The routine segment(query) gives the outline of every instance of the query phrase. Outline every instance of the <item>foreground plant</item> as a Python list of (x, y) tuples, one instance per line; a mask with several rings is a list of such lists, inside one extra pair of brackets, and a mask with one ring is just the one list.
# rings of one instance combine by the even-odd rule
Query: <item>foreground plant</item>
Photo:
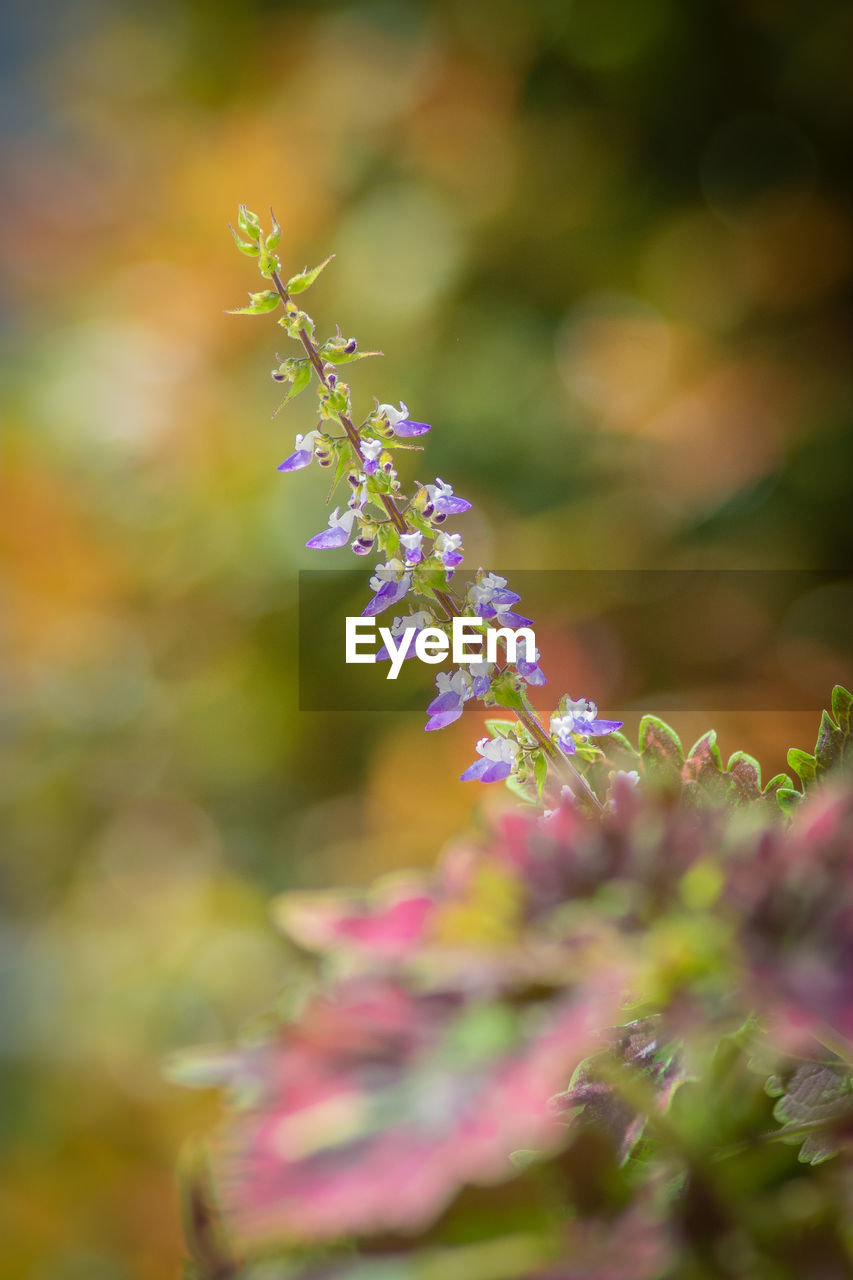
[[(832, 1280), (853, 1274), (853, 797), (849, 782), (853, 696), (839, 686), (821, 720), (815, 752), (790, 751), (792, 772), (762, 784), (759, 762), (739, 751), (724, 764), (711, 732), (686, 752), (671, 727), (645, 716), (635, 746), (585, 700), (562, 699), (546, 731), (523, 692), (537, 674), (504, 662), (499, 669), (442, 674), (427, 728), (449, 724), (472, 696), (505, 705), (514, 718), (492, 721), (465, 778), (511, 781), (526, 799), (480, 840), (458, 844), (432, 875), (396, 876), (367, 892), (285, 896), (274, 907), (302, 984), (291, 1014), (260, 1039), (174, 1063), (178, 1079), (227, 1091), (227, 1115), (207, 1158), (189, 1161), (184, 1180), (190, 1274), (198, 1280), (552, 1280)], [(282, 465), (289, 471), (325, 461), (353, 493), (309, 546), (381, 547), (389, 558), (376, 572), (368, 612), (419, 596), (416, 626), (447, 625), (460, 603), (448, 586), (462, 550), (437, 524), (463, 503), (441, 479), (403, 498), (388, 447), (429, 429), (400, 409), (381, 404), (357, 429), (331, 355), (358, 356), (353, 340), (315, 341), (313, 323), (291, 300), (319, 274), (308, 270), (283, 285), (274, 253), (278, 232), (263, 240), (255, 216), (241, 210), (242, 245), (276, 287), (252, 298), (253, 314), (285, 307), (282, 322), (306, 353), (274, 374), (291, 381), (290, 397), (317, 375), (321, 422)], [(481, 572), (465, 593), (486, 624), (514, 615), (518, 599), (503, 581)], [(334, 417), (343, 436), (322, 426)]]

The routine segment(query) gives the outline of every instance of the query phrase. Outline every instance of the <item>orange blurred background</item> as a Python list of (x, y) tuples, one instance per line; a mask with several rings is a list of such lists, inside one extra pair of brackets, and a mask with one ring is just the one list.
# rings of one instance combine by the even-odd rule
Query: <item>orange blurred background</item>
[[(307, 399), (271, 421), (278, 394), (268, 375), (284, 339), (271, 322), (223, 315), (257, 285), (225, 229), (241, 200), (262, 213), (271, 202), (285, 231), (279, 253), (291, 269), (338, 254), (309, 299), (322, 330), (340, 327), (387, 357), (353, 368), (357, 402), (402, 400), (435, 428), (414, 468), (443, 476), (476, 505), (464, 525), (468, 563), (523, 569), (821, 569), (839, 576), (828, 598), (799, 605), (849, 619), (851, 424), (851, 9), (837, 0), (680, 4), (672, 0), (277, 4), (53, 5), (43, 0), (10, 17), (2, 70), (4, 414), (0, 474), (0, 767), (4, 824), (0, 958), (4, 974), (2, 1275), (40, 1280), (154, 1280), (177, 1272), (181, 1253), (173, 1169), (181, 1143), (216, 1117), (216, 1098), (183, 1094), (162, 1073), (171, 1050), (226, 1038), (286, 997), (289, 960), (267, 920), (272, 892), (363, 880), (379, 872), (428, 861), (489, 802), (456, 780), (478, 734), (470, 716), (441, 735), (423, 735), (421, 714), (298, 712), (295, 669), (296, 572), (318, 563), (302, 544), (324, 524), (325, 474), (277, 476), (276, 466), (311, 422)], [(724, 751), (751, 750), (769, 776), (783, 767), (788, 745), (812, 746), (819, 699), (811, 712), (682, 710), (669, 717), (689, 743), (714, 722)], [(835, 649), (819, 634), (800, 654), (809, 687), (834, 680)], [(646, 705), (604, 708), (635, 725)]]

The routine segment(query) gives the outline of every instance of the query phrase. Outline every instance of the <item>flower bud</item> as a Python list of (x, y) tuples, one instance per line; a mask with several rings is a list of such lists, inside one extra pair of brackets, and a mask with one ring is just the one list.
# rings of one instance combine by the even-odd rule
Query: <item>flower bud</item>
[(266, 239), (265, 246), (267, 250), (272, 251), (278, 247), (281, 239), (281, 228), (277, 221), (272, 208), (270, 208), (270, 215), (272, 222), (272, 230)]
[(241, 231), (252, 240), (258, 241), (261, 231), (260, 223), (257, 215), (250, 211), (247, 206), (240, 204), (238, 211), (238, 225)]

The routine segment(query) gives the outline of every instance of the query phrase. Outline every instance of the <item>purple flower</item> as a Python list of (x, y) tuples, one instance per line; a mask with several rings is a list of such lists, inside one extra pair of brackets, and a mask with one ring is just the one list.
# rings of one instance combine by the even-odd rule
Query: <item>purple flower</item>
[(339, 513), (339, 508), (335, 508), (328, 521), (328, 528), (313, 537), (305, 544), (308, 549), (330, 549), (344, 546), (348, 541), (357, 512), (353, 509), (347, 509), (341, 517)]
[(374, 616), (402, 600), (411, 588), (411, 575), (403, 571), (403, 564), (398, 560), (391, 560), (386, 564), (377, 566), (369, 584), (375, 594), (362, 611), (362, 616)]
[(459, 514), (471, 508), (471, 503), (462, 498), (455, 496), (453, 488), (444, 482), (440, 478), (436, 478), (436, 483), (425, 486), (435, 513), (442, 516)]
[(622, 727), (623, 722), (607, 720), (597, 718), (597, 707), (594, 702), (584, 699), (575, 700), (565, 699), (563, 705), (563, 715), (552, 716), (550, 724), (552, 734), (556, 736), (560, 747), (564, 753), (570, 755), (575, 753), (576, 745), (573, 734), (583, 738), (605, 736), (616, 731)]
[(399, 410), (388, 404), (380, 404), (377, 411), (383, 413), (389, 425), (398, 437), (417, 437), (431, 430), (431, 425), (410, 419), (407, 406), (401, 400)]
[[(414, 629), (414, 633), (405, 661), (415, 656), (415, 642), (420, 631), (435, 624), (435, 618), (426, 609), (405, 617), (395, 617), (390, 628), (392, 636), (397, 639), (408, 629)], [(377, 661), (390, 660), (390, 655), (384, 643), (376, 655)]]
[(316, 438), (319, 433), (316, 429), (304, 435), (298, 433), (295, 438), (295, 451), (278, 466), (277, 470), (285, 472), (292, 472), (304, 468), (312, 462), (314, 455), (314, 446)]
[(538, 664), (540, 656), (538, 648), (535, 654), (535, 659), (532, 663), (525, 659), (519, 658), (515, 665), (518, 673), (529, 685), (540, 686), (547, 683), (547, 679)]
[(441, 531), (435, 539), (435, 551), (440, 557), (445, 568), (451, 571), (462, 563), (463, 557), (461, 552), (462, 536), (458, 534), (447, 534)]
[(489, 690), (491, 683), (491, 675), (494, 667), (484, 659), (480, 661), (473, 661), (468, 666), (468, 670), (471, 677), (471, 693), (473, 697), (480, 698)]
[(476, 748), (481, 758), (473, 763), (461, 776), (460, 780), (478, 780), (486, 783), (500, 781), (508, 777), (512, 771), (519, 748), (518, 743), (511, 739), (483, 737), (477, 744)]
[(483, 618), (498, 618), (500, 622), (516, 627), (531, 624), (531, 619), (522, 618), (511, 611), (510, 606), (520, 601), (521, 597), (507, 587), (506, 579), (494, 573), (488, 573), (468, 588), (468, 599), (473, 606), (476, 615)]
[(362, 439), (360, 446), (361, 455), (364, 460), (363, 470), (365, 475), (372, 475), (376, 473), (378, 466), (378, 459), (383, 449), (383, 444), (380, 440)]
[(423, 553), (422, 549), (423, 533), (418, 531), (400, 535), (400, 541), (406, 553), (406, 566), (414, 566), (423, 560)]
[(467, 673), (461, 669), (457, 669), (452, 675), (440, 671), (436, 678), (437, 695), (428, 706), (427, 713), (430, 718), (425, 727), (426, 731), (441, 729), (458, 719), (462, 713), (464, 703), (472, 696), (471, 680)]

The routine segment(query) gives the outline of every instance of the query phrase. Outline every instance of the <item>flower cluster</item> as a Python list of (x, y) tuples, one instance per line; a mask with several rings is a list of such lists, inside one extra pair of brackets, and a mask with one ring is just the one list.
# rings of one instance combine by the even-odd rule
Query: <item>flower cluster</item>
[[(370, 579), (371, 596), (362, 613), (372, 617), (406, 602), (420, 630), (429, 627), (445, 632), (464, 611), (482, 620), (483, 631), (494, 630), (501, 651), (496, 661), (473, 660), (436, 676), (437, 693), (427, 710), (426, 730), (437, 730), (456, 720), (469, 700), (507, 708), (515, 718), (514, 726), (477, 743), (478, 759), (462, 775), (463, 780), (507, 781), (527, 794), (541, 796), (550, 778), (553, 795), (567, 782), (581, 802), (599, 809), (603, 805), (571, 757), (590, 761), (602, 754), (591, 740), (617, 731), (622, 722), (599, 720), (586, 702), (568, 702), (545, 729), (529, 700), (527, 688), (546, 684), (538, 654), (510, 652), (501, 629), (530, 627), (532, 621), (515, 611), (521, 599), (501, 576), (479, 570), (464, 588), (454, 579), (464, 560), (463, 535), (446, 524), (469, 510), (472, 504), (441, 477), (403, 489), (394, 454), (431, 430), (430, 424), (413, 418), (406, 403), (379, 402), (360, 420), (354, 412), (349, 384), (340, 375), (340, 366), (377, 353), (360, 351), (356, 340), (338, 332), (324, 341), (315, 336), (315, 324), (295, 299), (313, 283), (330, 260), (283, 281), (276, 252), (280, 231), (273, 217), (273, 231), (264, 239), (258, 217), (241, 205), (235, 241), (243, 254), (257, 258), (261, 273), (274, 287), (250, 296), (250, 305), (235, 309), (236, 314), (268, 314), (279, 309), (279, 324), (300, 349), (300, 355), (281, 360), (271, 374), (275, 382), (289, 384), (283, 405), (314, 384), (317, 400), (317, 426), (296, 436), (292, 453), (278, 466), (284, 474), (302, 470), (314, 463), (333, 470), (330, 495), (345, 484), (346, 501), (335, 506), (324, 528), (306, 541), (310, 550), (329, 550), (349, 546), (356, 555), (376, 554), (380, 559)], [(396, 615), (392, 633), (397, 636), (408, 620)]]

